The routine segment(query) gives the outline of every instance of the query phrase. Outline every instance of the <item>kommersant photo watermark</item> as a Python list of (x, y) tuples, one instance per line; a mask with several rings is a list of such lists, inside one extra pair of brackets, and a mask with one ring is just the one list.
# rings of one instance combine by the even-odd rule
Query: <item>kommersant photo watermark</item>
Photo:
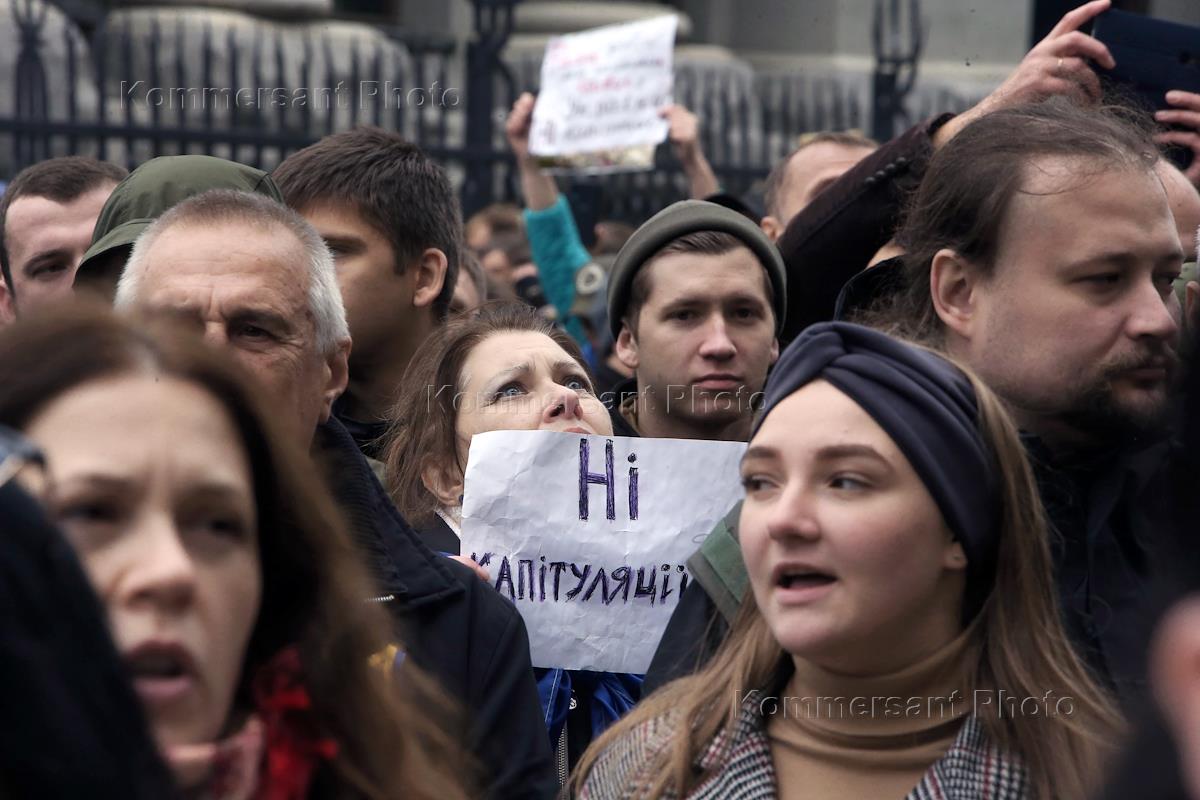
[[(765, 716), (778, 716), (814, 720), (891, 719), (954, 719), (968, 712), (978, 715), (996, 716), (1000, 718), (1061, 717), (1073, 715), (1075, 707), (1074, 697), (1050, 689), (1040, 696), (1020, 696), (1004, 690), (979, 689), (967, 694), (956, 690), (945, 696), (763, 696), (757, 700), (760, 713)], [(737, 708), (742, 708), (750, 692), (735, 691), (733, 700)]]
[(141, 107), (174, 110), (207, 110), (309, 108), (320, 111), (339, 109), (374, 109), (381, 106), (386, 109), (425, 107), (453, 108), (461, 105), (462, 99), (458, 89), (441, 86), (437, 80), (426, 87), (411, 87), (389, 81), (363, 80), (353, 83), (340, 81), (332, 87), (167, 87), (154, 85), (143, 80), (123, 80), (120, 84), (120, 108)]
[[(667, 386), (659, 392), (647, 387), (634, 391), (607, 392), (594, 394), (605, 406), (618, 407), (636, 397), (644, 398), (650, 407), (663, 406), (668, 414), (674, 408), (692, 409), (703, 408), (713, 411), (753, 411), (761, 407), (763, 392), (753, 391), (743, 386), (727, 390), (709, 390), (685, 384)], [(426, 389), (427, 409), (431, 410), (448, 399), (450, 407), (459, 412), (479, 410), (495, 404), (501, 397), (498, 392), (486, 392), (475, 393), (458, 391), (452, 386), (436, 387), (430, 384)], [(545, 399), (535, 392), (512, 396), (504, 396), (511, 411), (513, 403), (530, 403), (532, 408), (540, 409)]]

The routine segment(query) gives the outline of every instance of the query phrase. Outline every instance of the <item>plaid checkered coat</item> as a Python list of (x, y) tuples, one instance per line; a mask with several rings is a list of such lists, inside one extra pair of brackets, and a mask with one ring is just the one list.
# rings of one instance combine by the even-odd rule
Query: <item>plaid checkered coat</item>
[[(1026, 800), (1032, 796), (1025, 769), (1020, 760), (990, 744), (979, 721), (970, 715), (946, 754), (932, 765), (905, 800)], [(697, 760), (696, 766), (709, 776), (689, 795), (689, 800), (773, 800), (776, 796), (776, 781), (762, 707), (765, 692), (752, 690), (743, 701), (740, 718), (727, 746), (725, 734), (720, 735)], [(624, 800), (639, 796), (644, 779), (638, 775), (649, 755), (666, 745), (677, 726), (668, 718), (659, 718), (646, 723), (614, 744), (597, 761), (578, 796), (580, 800)]]

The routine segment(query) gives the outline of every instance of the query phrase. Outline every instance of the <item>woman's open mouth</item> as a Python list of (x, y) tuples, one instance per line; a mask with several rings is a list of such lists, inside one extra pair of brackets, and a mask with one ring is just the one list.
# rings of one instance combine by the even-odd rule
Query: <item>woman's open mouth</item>
[(125, 663), (131, 677), (135, 690), (144, 704), (150, 707), (178, 702), (196, 687), (196, 676), (194, 662), (187, 650), (176, 643), (150, 642), (138, 646), (125, 655)]

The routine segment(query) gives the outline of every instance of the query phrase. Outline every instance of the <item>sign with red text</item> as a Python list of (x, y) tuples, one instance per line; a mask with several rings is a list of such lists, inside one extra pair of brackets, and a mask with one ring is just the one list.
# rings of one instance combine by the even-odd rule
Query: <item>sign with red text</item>
[(465, 477), (461, 551), (487, 568), (497, 592), (515, 604), (527, 623), (533, 666), (642, 674), (646, 670), (669, 619), (690, 578), (684, 563), (742, 495), (737, 465), (746, 448), (745, 443), (593, 436), (543, 431), (496, 431), (473, 436)]
[(602, 27), (579, 33), (554, 37), (548, 43), (541, 70), (541, 87), (534, 110), (530, 136), (530, 153), (548, 160), (550, 164), (591, 172), (650, 168), (654, 146), (666, 140), (668, 125), (658, 112), (673, 101), (673, 50), (677, 21), (673, 14), (648, 20)]

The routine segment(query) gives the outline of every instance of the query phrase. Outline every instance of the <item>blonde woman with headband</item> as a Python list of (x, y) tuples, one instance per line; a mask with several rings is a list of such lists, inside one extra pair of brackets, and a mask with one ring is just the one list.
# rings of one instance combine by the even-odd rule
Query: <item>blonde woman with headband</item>
[(786, 351), (773, 372), (741, 470), (746, 491), (739, 536), (752, 588), (722, 649), (701, 673), (667, 684), (594, 743), (579, 765), (571, 788), (579, 798), (818, 798), (830, 800), (871, 797), (1017, 800), (1036, 797), (1084, 800), (1102, 777), (1106, 756), (1122, 728), (1117, 712), (1070, 647), (1059, 618), (1042, 509), (1015, 428), (993, 394), (977, 380), (934, 353), (853, 324), (823, 323), (809, 327)]

